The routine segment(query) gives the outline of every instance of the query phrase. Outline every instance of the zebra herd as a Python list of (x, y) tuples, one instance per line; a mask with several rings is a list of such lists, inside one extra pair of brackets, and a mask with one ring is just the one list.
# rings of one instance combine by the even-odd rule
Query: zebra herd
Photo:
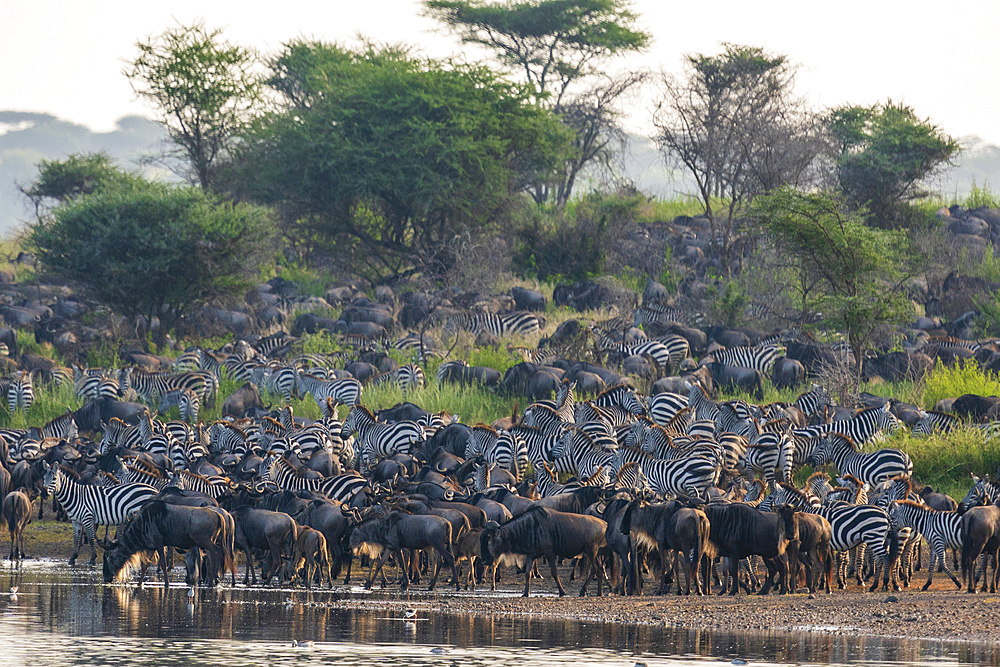
[[(742, 519), (720, 518), (717, 525), (744, 531), (770, 570), (775, 558), (784, 559), (783, 589), (795, 589), (790, 562), (798, 558), (807, 570), (836, 561), (836, 582), (827, 569), (825, 587), (873, 579), (871, 586), (909, 583), (921, 537), (931, 546), (932, 564), (944, 568), (947, 549), (961, 549), (970, 588), (976, 584), (975, 549), (995, 556), (1000, 530), (981, 508), (1000, 501), (1000, 491), (989, 478), (978, 480), (959, 509), (912, 482), (913, 464), (906, 451), (870, 446), (903, 427), (889, 403), (852, 411), (835, 405), (825, 390), (815, 385), (789, 404), (715, 400), (702, 380), (690, 375), (682, 390), (643, 396), (627, 384), (616, 384), (585, 400), (568, 378), (558, 383), (555, 398), (529, 403), (521, 417), (468, 426), (447, 412), (430, 412), (408, 402), (377, 412), (364, 405), (364, 390), (390, 382), (408, 393), (426, 385), (425, 372), (417, 362), (389, 369), (360, 380), (329, 355), (301, 354), (286, 360), (287, 336), (279, 333), (252, 344), (239, 341), (223, 352), (194, 348), (177, 357), (170, 371), (71, 368), (52, 374), (88, 403), (121, 410), (84, 429), (75, 421), (86, 408), (30, 429), (0, 429), (0, 458), (12, 481), (0, 488), (51, 495), (74, 525), (74, 563), (85, 538), (96, 563), (96, 526), (128, 525), (153, 502), (205, 502), (227, 515), (241, 507), (233, 532), (234, 544), (252, 542), (247, 515), (268, 524), (268, 512), (287, 515), (299, 531), (309, 527), (324, 534), (330, 576), (359, 553), (386, 553), (404, 538), (381, 524), (376, 538), (368, 527), (425, 503), (427, 515), (448, 517), (448, 555), (483, 579), (482, 565), (496, 569), (498, 549), (528, 549), (525, 535), (493, 541), (488, 559), (478, 539), (526, 512), (547, 511), (544, 525), (560, 525), (559, 513), (586, 514), (603, 522), (602, 564), (619, 593), (638, 592), (644, 567), (662, 570), (690, 556), (690, 536), (676, 535), (682, 514), (691, 525), (708, 525), (693, 571), (720, 557), (742, 561), (739, 586), (757, 587), (754, 559), (725, 548), (726, 537), (710, 533), (719, 506), (741, 506)], [(687, 339), (674, 334), (627, 344), (596, 325), (589, 329), (598, 348), (616, 357), (644, 356), (665, 371), (676, 371), (691, 352)], [(215, 402), (224, 376), (258, 387), (286, 404), (280, 409), (255, 408), (210, 424), (200, 418)], [(534, 333), (540, 325), (536, 316), (518, 313), (453, 317), (446, 326), (497, 335)], [(736, 346), (711, 352), (711, 362), (767, 373), (780, 351), (779, 340), (765, 340), (754, 346)], [(296, 578), (299, 562), (290, 539), (247, 548), (249, 563), (259, 557), (262, 571)], [(7, 377), (6, 394), (12, 411), (31, 407), (31, 374)], [(773, 543), (757, 544), (755, 522), (774, 511), (786, 512)], [(959, 425), (949, 415), (923, 412), (913, 434), (952, 430)], [(312, 421), (294, 415), (290, 401), (311, 396), (323, 416)], [(792, 483), (802, 468), (836, 467), (836, 479), (817, 471), (800, 489)], [(405, 581), (419, 577), (419, 565), (396, 556)], [(647, 508), (663, 509), (658, 524), (638, 521)], [(615, 532), (627, 513), (639, 532)], [(156, 415), (176, 406), (181, 420), (162, 420)], [(127, 399), (139, 399), (146, 408), (129, 411)], [(438, 379), (449, 369), (465, 362), (441, 363)]]

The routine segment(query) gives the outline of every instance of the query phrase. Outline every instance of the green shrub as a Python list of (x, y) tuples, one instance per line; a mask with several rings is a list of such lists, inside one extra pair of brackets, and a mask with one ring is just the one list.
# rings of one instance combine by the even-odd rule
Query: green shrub
[(1000, 396), (1000, 378), (995, 374), (983, 371), (974, 363), (959, 363), (951, 367), (943, 365), (940, 360), (925, 379), (922, 399), (922, 403), (927, 409), (932, 408), (940, 400), (946, 398), (953, 398), (966, 394), (976, 394), (986, 396)]

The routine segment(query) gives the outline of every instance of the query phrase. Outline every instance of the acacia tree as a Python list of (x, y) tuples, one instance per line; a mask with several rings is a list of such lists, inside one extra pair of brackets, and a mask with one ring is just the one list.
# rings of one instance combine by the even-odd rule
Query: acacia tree
[(158, 109), (161, 115), (159, 120), (188, 163), (184, 172), (205, 190), (211, 186), (213, 165), (230, 147), (252, 117), (259, 100), (261, 84), (255, 69), (257, 57), (253, 50), (220, 40), (221, 29), (208, 29), (200, 23), (190, 26), (180, 26), (136, 43), (139, 55), (128, 63), (124, 71), (135, 93)]
[(264, 117), (232, 165), (232, 188), (237, 195), (276, 207), (292, 232), (305, 225), (314, 238), (341, 249), (352, 248), (351, 256), (374, 279), (403, 276), (440, 262), (423, 260), (445, 254), (453, 237), (489, 230), (529, 183), (546, 179), (567, 152), (568, 134), (550, 112), (531, 104), (529, 88), (504, 80), (486, 66), (455, 65), (410, 57), (404, 49), (366, 46), (357, 52), (322, 43), (294, 42), (273, 61), (270, 85), (285, 96), (282, 110)]
[(921, 194), (919, 184), (938, 168), (951, 164), (951, 160), (959, 151), (959, 144), (929, 121), (919, 119), (909, 106), (888, 102), (870, 107), (846, 106), (835, 109), (829, 114), (827, 121), (838, 148), (837, 175), (839, 186), (850, 204), (856, 208), (865, 207), (869, 211), (871, 223), (881, 227), (898, 227), (905, 223), (906, 204)]
[[(31, 228), (27, 244), (36, 252), (42, 272), (73, 282), (94, 299), (109, 306), (133, 320), (142, 315), (148, 323), (158, 316), (161, 324), (155, 342), (162, 343), (167, 332), (185, 314), (213, 300), (224, 300), (243, 293), (253, 284), (263, 263), (272, 257), (273, 225), (270, 212), (263, 207), (225, 202), (197, 188), (152, 182), (124, 172), (114, 184), (63, 201)], [(58, 171), (56, 164), (43, 165), (39, 182), (46, 182), (48, 173)]]
[(711, 228), (713, 249), (728, 274), (742, 248), (743, 232), (738, 225), (739, 216), (756, 195), (782, 185), (805, 186), (815, 175), (813, 165), (826, 146), (818, 120), (792, 94), (795, 70), (784, 56), (770, 54), (757, 47), (726, 44), (722, 55), (693, 54), (686, 57), (687, 75), (685, 79), (664, 76), (662, 80), (663, 97), (654, 111), (655, 141), (667, 161), (677, 163), (693, 176)]
[(612, 77), (606, 73), (608, 59), (644, 50), (651, 39), (650, 35), (636, 28), (637, 15), (631, 11), (630, 0), (510, 0), (503, 2), (489, 2), (482, 0), (425, 0), (426, 13), (447, 25), (464, 43), (481, 46), (495, 53), (497, 61), (514, 72), (519, 72), (533, 89), (536, 102), (560, 115), (574, 134), (575, 151), (565, 162), (556, 181), (533, 184), (532, 194), (539, 203), (552, 198), (560, 209), (568, 202), (580, 172), (587, 165), (605, 156), (621, 135), (619, 122), (621, 100), (645, 79), (643, 74), (634, 71)]
[(35, 181), (27, 186), (19, 187), (20, 191), (27, 197), (34, 207), (36, 219), (40, 222), (51, 209), (51, 206), (61, 204), (84, 195), (91, 194), (99, 190), (126, 184), (133, 181), (138, 177), (117, 167), (112, 159), (104, 152), (87, 154), (71, 154), (64, 160), (43, 160), (38, 164), (39, 175)]
[(914, 314), (905, 292), (906, 282), (920, 272), (927, 259), (912, 246), (903, 232), (877, 229), (866, 226), (863, 213), (850, 213), (842, 200), (826, 194), (805, 192), (785, 187), (756, 198), (749, 214), (771, 238), (779, 255), (795, 259), (789, 289), (797, 289), (797, 285), (808, 285), (809, 289), (800, 293), (804, 310), (824, 313), (828, 326), (846, 332), (855, 357), (855, 373), (859, 384), (864, 354), (871, 346), (872, 334), (879, 326), (907, 321)]

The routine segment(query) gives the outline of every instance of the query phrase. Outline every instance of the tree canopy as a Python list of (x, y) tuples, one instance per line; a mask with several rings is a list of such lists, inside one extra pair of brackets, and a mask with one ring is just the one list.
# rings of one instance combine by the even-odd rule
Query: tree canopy
[(822, 193), (809, 193), (785, 187), (755, 199), (749, 214), (763, 227), (775, 244), (778, 256), (793, 266), (798, 275), (789, 288), (794, 289), (801, 285), (810, 285), (809, 293), (799, 295), (810, 300), (806, 308), (824, 313), (828, 325), (837, 330), (846, 332), (854, 352), (859, 373), (864, 352), (870, 347), (871, 335), (878, 326), (906, 321), (914, 314), (904, 290), (906, 281), (918, 273), (925, 261), (903, 232), (877, 229), (865, 225), (863, 213), (850, 213), (841, 199)]
[(529, 184), (546, 179), (568, 150), (568, 134), (551, 113), (530, 103), (531, 91), (501, 78), (487, 67), (413, 58), (403, 48), (367, 46), (354, 52), (335, 45), (300, 41), (290, 44), (271, 64), (270, 87), (282, 94), (281, 109), (263, 118), (233, 166), (232, 187), (254, 201), (275, 206), (294, 234), (304, 231), (334, 244), (361, 244), (354, 257), (366, 263), (371, 277), (397, 276), (420, 266), (428, 255), (442, 251), (456, 234), (486, 229)]
[(226, 151), (251, 117), (258, 102), (261, 86), (255, 67), (256, 55), (253, 50), (220, 40), (222, 30), (196, 25), (172, 28), (157, 36), (136, 42), (139, 53), (134, 60), (128, 62), (124, 72), (138, 96), (147, 100), (161, 112), (160, 121), (186, 158), (195, 181), (206, 189), (211, 185), (213, 164)]
[(890, 102), (870, 107), (846, 106), (835, 109), (828, 116), (828, 126), (838, 146), (837, 175), (840, 187), (852, 206), (868, 208), (873, 224), (882, 227), (894, 227), (904, 223), (904, 205), (921, 194), (919, 184), (938, 167), (949, 163), (959, 150), (959, 144), (929, 121), (918, 118), (911, 107)]
[(795, 70), (785, 56), (771, 54), (758, 47), (727, 44), (720, 55), (693, 54), (686, 57), (687, 77), (681, 80), (670, 77), (663, 78), (663, 96), (654, 113), (655, 141), (666, 160), (678, 162), (693, 178), (713, 232), (713, 243), (726, 271), (730, 270), (742, 235), (737, 226), (738, 217), (756, 195), (786, 184), (799, 186), (808, 184), (816, 158), (825, 147), (816, 117), (805, 109), (792, 93)]
[[(182, 315), (212, 300), (223, 300), (245, 292), (258, 277), (262, 263), (272, 257), (273, 225), (268, 211), (262, 207), (224, 202), (196, 187), (173, 186), (123, 174), (114, 184), (62, 202), (32, 228), (27, 243), (36, 252), (42, 271), (81, 286), (88, 295), (130, 317), (160, 318), (159, 341)], [(62, 165), (43, 166), (40, 182), (45, 182), (49, 172), (57, 173)]]

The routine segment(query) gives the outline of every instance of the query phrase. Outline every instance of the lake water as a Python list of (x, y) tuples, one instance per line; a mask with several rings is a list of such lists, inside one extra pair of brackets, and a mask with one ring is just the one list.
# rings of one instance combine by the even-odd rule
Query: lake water
[[(546, 665), (608, 665), (632, 667), (638, 662), (649, 665), (731, 664), (735, 658), (751, 665), (819, 664), (918, 665), (998, 664), (1000, 646), (811, 633), (735, 633), (718, 631), (429, 612), (419, 608), (426, 595), (411, 594), (418, 621), (408, 623), (400, 612), (343, 608), (344, 597), (376, 599), (399, 593), (364, 593), (357, 589), (313, 592), (270, 589), (198, 590), (192, 602), (183, 584), (164, 592), (158, 584), (143, 588), (102, 585), (100, 568), (70, 568), (58, 562), (29, 561), (16, 573), (5, 560), (0, 568), (0, 665), (154, 665), (158, 666), (221, 665), (446, 665), (450, 667), (484, 667)], [(315, 642), (306, 648), (292, 647), (292, 640)], [(16, 597), (6, 593), (16, 585)]]

